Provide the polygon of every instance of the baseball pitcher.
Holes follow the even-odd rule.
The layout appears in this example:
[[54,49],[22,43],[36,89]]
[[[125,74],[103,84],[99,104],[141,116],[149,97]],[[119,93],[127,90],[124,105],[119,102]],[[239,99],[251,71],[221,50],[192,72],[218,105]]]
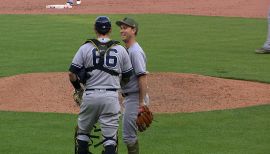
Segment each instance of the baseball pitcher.
[[[136,36],[138,32],[138,23],[134,19],[130,18],[124,18],[123,20],[115,22],[120,28],[120,34],[123,41],[129,53],[133,69],[133,73],[128,84],[122,87],[123,94],[124,98],[124,104],[125,110],[123,116],[123,138],[124,142],[127,146],[128,154],[139,154],[139,147],[137,135],[137,130],[144,131],[149,125],[153,119],[152,115],[146,104],[148,104],[149,100],[147,93],[147,78],[146,80],[147,75],[146,64],[147,60],[144,52],[136,40]],[[147,116],[140,118],[141,115],[147,115]],[[146,119],[145,121],[138,119]]]
[[[104,16],[100,16],[95,20],[95,24],[94,28],[98,39],[92,39],[88,40],[80,47],[72,61],[69,71],[69,77],[72,84],[75,89],[75,98],[80,98],[82,95],[81,104],[79,100],[80,110],[78,117],[78,127],[75,145],[75,154],[89,154],[89,141],[91,144],[91,138],[89,133],[97,122],[99,121],[103,138],[102,142],[104,147],[103,154],[117,154],[117,132],[119,124],[120,107],[118,97],[118,90],[120,87],[120,81],[123,84],[127,83],[132,73],[132,66],[126,49],[116,41],[110,40],[109,36],[111,32],[111,23],[108,17]],[[83,83],[84,87],[82,87],[80,83]]]

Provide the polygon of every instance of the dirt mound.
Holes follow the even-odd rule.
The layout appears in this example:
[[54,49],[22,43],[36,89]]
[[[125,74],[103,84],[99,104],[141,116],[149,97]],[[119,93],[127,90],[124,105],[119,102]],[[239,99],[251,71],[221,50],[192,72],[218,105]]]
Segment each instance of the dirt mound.
[[225,79],[192,74],[166,73],[157,73],[153,74],[150,74],[150,78],[149,82],[151,94],[152,106],[156,112],[186,112],[205,111],[222,109],[235,108],[250,106],[260,104],[270,104],[270,85],[261,83],[245,81]]
[[[189,112],[204,111],[222,109],[235,108],[263,104],[270,104],[270,85],[266,84],[235,80],[231,80],[204,76],[191,74],[165,73],[155,73],[149,75],[149,79],[148,79],[150,92],[151,106],[154,112]],[[67,73],[34,73],[30,74],[17,75],[10,77],[0,78],[0,110],[19,111],[49,112],[72,113],[77,113],[78,109],[72,101],[72,87],[68,80],[68,76]]]
[[[149,79],[151,103],[151,108],[156,112],[191,112],[242,107],[260,104],[269,104],[270,100],[270,85],[266,84],[242,81],[229,80],[198,75],[170,73],[157,73],[149,75]],[[49,4],[64,4],[67,0],[2,0],[0,4],[0,14],[111,14],[122,13],[126,14],[153,13],[180,14],[215,16],[257,17],[262,18],[266,18],[270,0],[229,0],[225,1],[209,0],[136,0],[82,0],[82,5],[73,7],[72,9],[46,9],[45,6]],[[25,111],[75,113],[79,110],[72,101],[72,88],[70,84],[66,73],[34,73],[2,78],[0,78],[0,110]]]
[[209,16],[229,16],[246,17],[250,17],[263,18],[267,16],[267,11],[270,3],[269,0],[228,0],[224,1],[220,0],[157,0],[92,0],[82,0],[82,4],[78,6],[75,6],[71,9],[46,9],[45,6],[55,4],[65,4],[66,0],[1,0],[0,7],[0,14],[116,14],[120,13],[129,14],[141,14],[154,13],[177,14],[204,15]]

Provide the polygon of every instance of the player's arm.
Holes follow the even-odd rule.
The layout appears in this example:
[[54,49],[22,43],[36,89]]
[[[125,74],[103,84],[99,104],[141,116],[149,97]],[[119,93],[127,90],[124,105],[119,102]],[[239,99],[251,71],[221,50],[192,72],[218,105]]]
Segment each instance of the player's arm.
[[146,97],[147,93],[147,78],[146,63],[146,59],[145,55],[141,52],[137,51],[138,52],[134,52],[130,53],[132,65],[135,73],[138,78],[139,90],[139,100],[140,106],[142,106],[146,104],[144,103],[149,103],[144,101]]
[[139,90],[139,105],[141,106],[145,105],[144,101],[146,97],[147,93],[147,77],[146,64],[146,60],[145,55],[141,52],[132,52],[131,55],[132,66],[133,66],[135,73],[138,78]]
[[75,90],[74,89],[73,98],[75,103],[79,106],[82,104],[82,98],[84,90],[85,89],[81,86],[80,81],[78,75],[84,67],[83,66],[83,53],[81,48],[80,48],[74,57],[70,66],[69,71],[69,79]]
[[124,71],[122,72],[122,76],[121,83],[120,81],[121,87],[122,87],[127,84],[130,80],[130,78],[132,75],[133,70],[132,66],[131,61],[127,52],[125,50],[123,53],[123,63],[122,67]]
[[130,81],[131,74],[132,76],[132,69],[133,71],[132,67],[128,72],[122,74],[122,78],[120,83],[122,88],[124,86]]
[[138,76],[139,92],[139,105],[142,106],[146,104],[143,104],[148,102],[144,102],[144,100],[147,94],[147,86],[148,88],[147,83],[147,75],[145,74],[141,75]]
[[78,78],[78,75],[81,70],[82,68],[83,70],[83,59],[82,52],[81,48],[80,48],[74,57],[72,61],[72,64],[70,65],[69,72],[69,79],[74,88],[74,89],[78,91],[82,89],[82,88],[80,84],[80,82]]
[[82,88],[76,74],[72,73],[74,72],[69,72],[69,79],[74,88],[74,89],[78,91],[82,89]]

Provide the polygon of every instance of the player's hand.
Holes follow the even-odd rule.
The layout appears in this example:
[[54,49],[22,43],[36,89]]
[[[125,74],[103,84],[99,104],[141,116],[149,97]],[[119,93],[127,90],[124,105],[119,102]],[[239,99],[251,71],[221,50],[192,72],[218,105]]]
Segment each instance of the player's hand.
[[150,99],[148,94],[146,94],[144,98],[144,105],[149,106],[150,104]]
[[149,106],[150,104],[150,99],[148,94],[146,94],[144,98],[142,98],[144,99],[139,102],[139,106]]

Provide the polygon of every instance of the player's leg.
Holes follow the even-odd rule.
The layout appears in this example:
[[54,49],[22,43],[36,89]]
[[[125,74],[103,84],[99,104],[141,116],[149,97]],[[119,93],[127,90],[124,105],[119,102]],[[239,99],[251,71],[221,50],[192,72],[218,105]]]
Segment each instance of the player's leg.
[[105,93],[101,93],[99,94],[103,97],[99,99],[102,101],[98,103],[103,104],[100,106],[101,114],[99,118],[100,126],[102,132],[103,140],[103,145],[105,150],[104,150],[103,154],[115,154],[117,153],[117,149],[118,139],[117,135],[119,124],[120,111],[120,107],[118,98],[118,94],[117,92],[107,91]]
[[132,93],[130,94],[124,98],[124,105],[125,109],[123,117],[123,140],[126,145],[128,150],[128,154],[139,154],[139,146],[137,136],[137,128],[136,121],[138,113],[139,103],[139,94],[137,93]]
[[129,154],[139,154],[139,145],[138,140],[133,144],[131,144],[127,145],[128,153]]
[[[96,115],[99,115],[98,110],[95,109],[99,107],[98,106],[97,99],[94,92],[85,92],[89,95],[83,95],[83,101],[80,107],[80,112],[78,116],[78,127],[76,140],[75,145],[77,144],[77,154],[89,154],[89,142],[91,141],[90,134],[91,131],[94,125],[97,121],[98,119]],[[76,146],[75,149],[76,151]]]
[[270,10],[269,8],[268,19],[268,32],[267,39],[262,48],[260,48],[255,50],[256,53],[270,53]]
[[81,4],[81,0],[77,0],[77,3],[78,5]]
[[263,47],[265,49],[266,49],[270,50],[270,11],[268,14],[268,32],[267,39]]

